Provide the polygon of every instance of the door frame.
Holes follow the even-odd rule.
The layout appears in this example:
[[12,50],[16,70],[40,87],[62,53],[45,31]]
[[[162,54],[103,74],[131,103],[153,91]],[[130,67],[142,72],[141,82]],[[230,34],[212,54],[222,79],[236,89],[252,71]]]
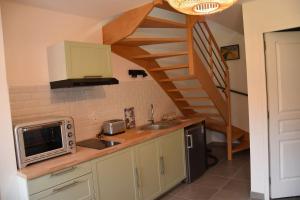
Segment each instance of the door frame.
[[[272,185],[271,168],[271,142],[270,123],[270,113],[269,94],[269,83],[268,78],[267,53],[267,46],[266,35],[269,34],[281,32],[293,32],[297,31],[300,32],[299,30],[300,28],[296,29],[298,30],[293,29],[289,29],[277,31],[267,32],[263,33],[264,51],[265,72],[266,82],[266,89],[267,107],[267,122],[268,140],[268,166],[269,188],[269,198],[272,199],[272,188],[271,183]],[[287,197],[285,198],[289,198],[291,197]]]

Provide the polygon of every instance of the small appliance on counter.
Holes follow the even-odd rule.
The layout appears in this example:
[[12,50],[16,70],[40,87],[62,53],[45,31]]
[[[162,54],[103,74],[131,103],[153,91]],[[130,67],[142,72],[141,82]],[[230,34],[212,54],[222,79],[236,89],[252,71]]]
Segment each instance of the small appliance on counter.
[[25,121],[14,122],[14,139],[15,143],[16,151],[17,162],[18,168],[23,168],[30,164],[58,156],[70,153],[75,153],[76,151],[75,131],[74,126],[74,120],[70,117],[47,117],[45,118],[33,119]]
[[118,119],[114,119],[112,120],[104,121],[102,126],[102,130],[101,134],[112,136],[113,135],[119,134],[125,132],[125,124],[124,120]]

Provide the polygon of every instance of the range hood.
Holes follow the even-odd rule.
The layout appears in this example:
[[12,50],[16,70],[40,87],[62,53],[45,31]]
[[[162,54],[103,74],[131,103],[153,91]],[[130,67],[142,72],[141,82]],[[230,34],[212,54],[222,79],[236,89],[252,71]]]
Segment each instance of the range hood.
[[81,79],[70,79],[58,81],[50,82],[51,89],[65,88],[80,87],[95,86],[104,85],[108,85],[119,84],[119,81],[115,78],[83,78]]
[[92,86],[107,85],[117,84],[120,82],[115,78],[114,78],[112,73],[111,56],[111,49],[110,45],[105,45],[94,43],[73,42],[69,41],[63,41],[63,42],[56,44],[52,46],[47,49],[48,57],[49,79],[51,89],[63,88],[82,87]]

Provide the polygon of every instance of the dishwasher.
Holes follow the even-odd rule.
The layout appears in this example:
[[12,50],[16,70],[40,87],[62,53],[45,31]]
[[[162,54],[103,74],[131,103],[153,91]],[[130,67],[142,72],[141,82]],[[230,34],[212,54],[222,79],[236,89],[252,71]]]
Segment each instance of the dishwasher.
[[205,126],[205,122],[203,122],[190,126],[186,127],[184,132],[185,136],[185,140],[186,162],[186,167],[187,177],[185,182],[187,183],[191,183],[202,175],[204,174],[208,167],[207,158],[206,133]]

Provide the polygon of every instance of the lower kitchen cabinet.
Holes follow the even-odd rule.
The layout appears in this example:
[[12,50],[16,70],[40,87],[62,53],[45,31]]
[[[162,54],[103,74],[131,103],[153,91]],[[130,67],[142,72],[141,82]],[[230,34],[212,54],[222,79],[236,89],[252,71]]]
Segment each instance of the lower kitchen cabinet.
[[160,161],[163,169],[162,174],[162,184],[163,192],[164,192],[170,189],[186,178],[186,173],[185,154],[184,133],[184,129],[180,129],[176,131],[159,138],[160,148]]
[[85,175],[67,182],[58,185],[54,187],[41,192],[30,196],[30,200],[94,200],[95,198],[93,184],[92,173]]
[[161,192],[161,170],[159,160],[159,144],[157,139],[138,145],[135,149],[136,171],[138,183],[138,193],[139,199],[150,200],[155,198],[159,196]]
[[68,168],[31,180],[22,179],[23,190],[27,192],[30,200],[125,200],[151,200],[156,198],[182,181],[186,177],[185,166],[184,132],[180,129],[166,135],[111,154],[103,157]]
[[183,128],[165,136],[148,141],[127,149],[99,159],[95,163],[96,167],[94,167],[97,178],[98,192],[99,200],[135,200],[151,200],[156,198],[182,181],[186,177],[185,166],[185,160],[184,137]]
[[134,162],[134,158],[132,148],[127,149],[102,158],[95,162],[99,196],[100,200],[135,200],[137,195],[136,192],[136,182]]

